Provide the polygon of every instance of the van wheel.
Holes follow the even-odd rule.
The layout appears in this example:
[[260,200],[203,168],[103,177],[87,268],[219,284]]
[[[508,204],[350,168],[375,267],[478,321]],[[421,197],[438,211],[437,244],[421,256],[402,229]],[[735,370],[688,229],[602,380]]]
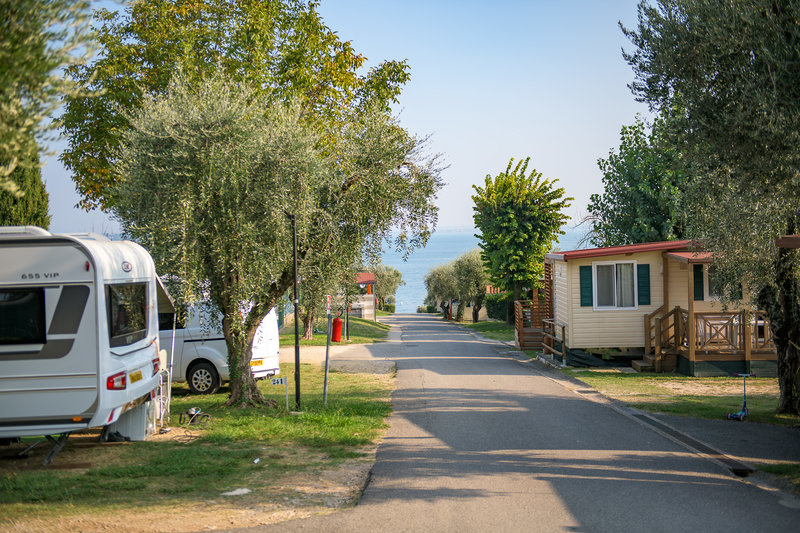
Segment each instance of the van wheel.
[[187,381],[190,391],[196,394],[213,394],[218,390],[220,383],[219,376],[212,364],[205,363],[199,363],[193,366],[188,373]]

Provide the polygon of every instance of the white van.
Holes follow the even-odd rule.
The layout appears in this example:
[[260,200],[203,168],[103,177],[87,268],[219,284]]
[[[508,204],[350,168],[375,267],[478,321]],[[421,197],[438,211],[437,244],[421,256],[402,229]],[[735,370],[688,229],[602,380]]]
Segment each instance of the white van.
[[[160,346],[167,351],[167,363],[172,362],[172,381],[186,381],[191,392],[199,394],[214,394],[218,389],[220,384],[229,380],[228,353],[224,336],[218,324],[220,320],[212,321],[205,307],[197,306],[189,313],[188,324],[181,324],[176,322],[174,313],[159,313]],[[259,326],[254,338],[251,368],[256,379],[261,379],[273,376],[280,372],[279,361],[279,339],[276,313],[274,307]],[[175,333],[173,341],[173,325],[175,321]],[[173,344],[175,357],[171,358],[173,351]]]
[[109,240],[96,234],[53,234],[39,227],[0,227],[0,440],[8,441],[23,436],[61,434],[64,441],[71,431],[114,424],[128,412],[150,400],[159,381],[158,309],[167,310],[173,308],[156,274],[154,263],[145,249],[133,242]]

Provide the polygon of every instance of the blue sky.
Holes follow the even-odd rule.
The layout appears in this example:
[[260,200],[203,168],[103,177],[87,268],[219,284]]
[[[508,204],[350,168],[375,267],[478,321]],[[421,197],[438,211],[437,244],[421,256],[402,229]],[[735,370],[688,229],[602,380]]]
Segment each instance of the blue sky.
[[[635,26],[636,0],[574,0],[552,1],[322,0],[319,10],[328,26],[368,58],[367,68],[387,59],[408,60],[412,75],[396,107],[402,125],[419,136],[431,135],[429,151],[442,154],[448,167],[442,176],[447,184],[439,195],[439,228],[443,231],[472,227],[472,184],[482,184],[486,175],[504,171],[510,158],[532,157],[529,166],[554,179],[576,200],[567,213],[575,219],[586,212],[589,194],[602,192],[601,174],[596,161],[618,145],[620,126],[633,122],[636,113],[648,114],[645,105],[636,102],[627,86],[633,79],[632,71],[622,58],[621,48],[632,48],[617,25]],[[47,160],[43,173],[50,196],[53,232],[117,232],[117,224],[99,211],[88,213],[73,207],[79,200],[68,172],[53,157]],[[63,142],[52,147],[63,150]]]

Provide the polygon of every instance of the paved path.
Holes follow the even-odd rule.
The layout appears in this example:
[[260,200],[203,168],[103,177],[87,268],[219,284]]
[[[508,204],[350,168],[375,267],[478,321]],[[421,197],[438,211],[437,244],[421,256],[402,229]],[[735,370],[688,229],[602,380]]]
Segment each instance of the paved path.
[[387,436],[379,448],[371,482],[357,507],[330,515],[281,523],[257,531],[474,531],[668,532],[800,531],[800,501],[778,491],[769,491],[734,476],[719,464],[690,451],[638,420],[559,383],[534,365],[516,360],[504,345],[480,340],[462,329],[425,315],[394,315],[394,341],[340,352],[335,358],[394,360],[398,369],[394,408]]

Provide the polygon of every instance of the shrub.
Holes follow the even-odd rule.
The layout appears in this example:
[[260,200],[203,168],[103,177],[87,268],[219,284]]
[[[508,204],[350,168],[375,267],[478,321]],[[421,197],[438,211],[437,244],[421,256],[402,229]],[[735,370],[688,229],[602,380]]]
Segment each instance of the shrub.
[[436,313],[437,311],[437,307],[436,305],[428,304],[426,307],[426,312],[429,313]]
[[497,320],[506,320],[507,299],[510,296],[508,292],[503,294],[487,294],[485,300],[484,305],[486,309],[488,317]]
[[394,304],[387,304],[389,303],[385,304],[384,303],[383,310],[384,311],[388,313],[395,313],[396,305]]

